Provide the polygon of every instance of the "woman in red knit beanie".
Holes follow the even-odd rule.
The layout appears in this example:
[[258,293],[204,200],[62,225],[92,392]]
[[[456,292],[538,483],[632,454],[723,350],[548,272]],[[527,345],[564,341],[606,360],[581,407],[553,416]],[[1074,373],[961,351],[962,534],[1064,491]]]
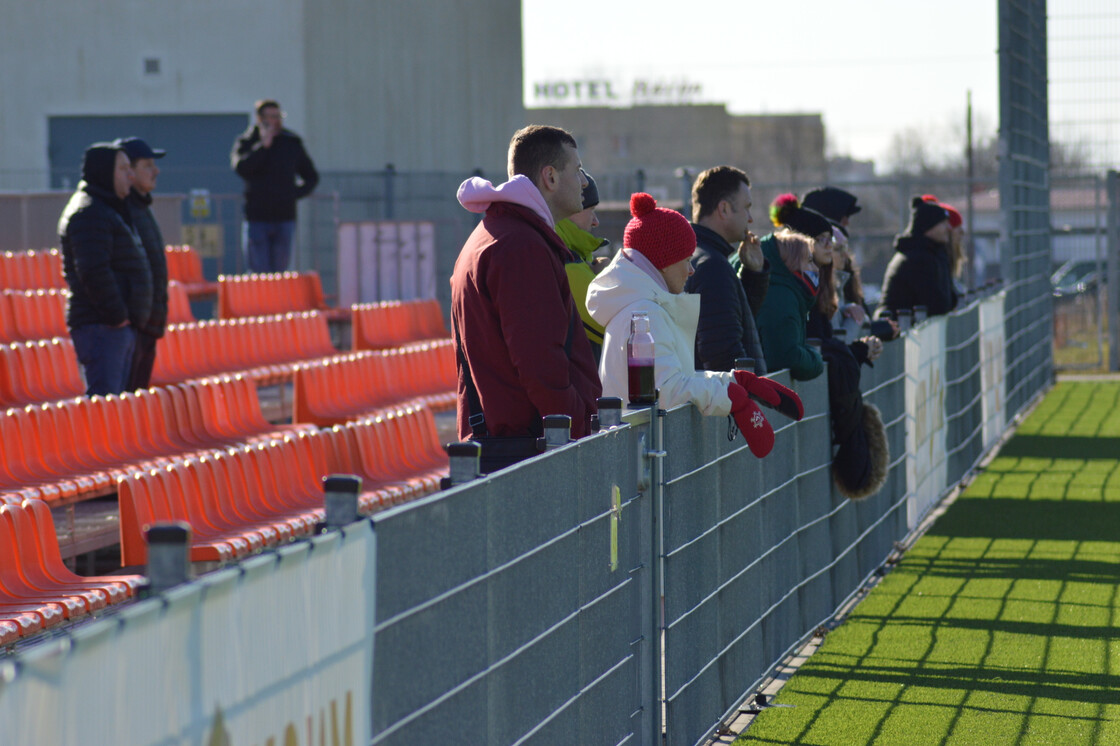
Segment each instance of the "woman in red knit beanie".
[[587,294],[587,311],[605,328],[600,373],[604,396],[627,397],[627,342],[633,313],[647,314],[655,346],[654,377],[665,409],[692,401],[704,415],[732,415],[755,456],[763,457],[773,448],[774,432],[750,395],[799,420],[803,413],[800,400],[790,389],[745,371],[695,371],[695,338],[700,308],[700,296],[683,292],[685,283],[692,272],[691,258],[696,247],[696,237],[690,222],[677,211],[657,207],[654,197],[642,192],[631,196],[631,219],[624,232],[624,245],[607,268],[592,281]]

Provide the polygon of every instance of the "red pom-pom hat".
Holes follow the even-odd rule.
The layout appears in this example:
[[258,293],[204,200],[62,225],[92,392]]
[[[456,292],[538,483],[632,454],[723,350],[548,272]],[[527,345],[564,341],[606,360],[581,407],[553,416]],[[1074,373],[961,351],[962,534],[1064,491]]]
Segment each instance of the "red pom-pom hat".
[[624,246],[642,253],[659,270],[692,256],[697,244],[694,230],[688,220],[677,211],[657,207],[656,199],[645,193],[634,193],[630,201],[632,218],[627,225],[624,234]]

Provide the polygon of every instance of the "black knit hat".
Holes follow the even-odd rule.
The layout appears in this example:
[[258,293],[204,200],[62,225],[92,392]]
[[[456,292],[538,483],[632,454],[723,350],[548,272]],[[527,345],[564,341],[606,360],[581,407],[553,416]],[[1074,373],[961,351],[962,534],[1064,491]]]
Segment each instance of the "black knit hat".
[[587,186],[582,189],[582,206],[584,210],[593,207],[599,204],[600,200],[596,184],[591,175],[581,168],[581,172],[587,182]]
[[823,215],[832,222],[838,225],[845,217],[849,217],[861,211],[862,207],[858,206],[856,196],[840,188],[828,186],[807,192],[802,199],[802,207],[814,210]]
[[91,145],[85,150],[81,169],[82,179],[111,193],[114,193],[114,174],[117,155],[122,149],[112,143],[106,142],[99,142]]
[[949,219],[947,211],[937,203],[924,200],[920,195],[912,198],[912,211],[909,225],[906,233],[911,236],[920,236],[933,227],[941,222]]
[[832,235],[832,224],[821,214],[814,210],[801,207],[795,208],[788,208],[781,213],[782,224],[805,236],[812,238],[825,233]]

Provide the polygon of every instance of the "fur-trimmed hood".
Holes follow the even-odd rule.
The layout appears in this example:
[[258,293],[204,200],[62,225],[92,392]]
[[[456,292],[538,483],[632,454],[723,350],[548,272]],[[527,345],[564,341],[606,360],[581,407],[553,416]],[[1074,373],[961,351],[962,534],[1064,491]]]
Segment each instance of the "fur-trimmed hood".
[[868,402],[862,402],[862,428],[867,444],[867,455],[870,467],[866,472],[861,484],[846,484],[841,470],[836,468],[836,462],[845,455],[842,448],[834,461],[833,474],[837,489],[847,498],[857,500],[866,498],[876,493],[883,486],[889,473],[890,456],[887,435],[880,411],[876,406]]

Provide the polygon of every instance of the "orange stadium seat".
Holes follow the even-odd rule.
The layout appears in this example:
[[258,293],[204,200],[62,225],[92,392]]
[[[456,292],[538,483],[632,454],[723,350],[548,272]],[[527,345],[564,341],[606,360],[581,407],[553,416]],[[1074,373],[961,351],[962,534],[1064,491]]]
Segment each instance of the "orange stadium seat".
[[69,331],[66,321],[66,308],[69,295],[69,290],[51,288],[35,290],[5,290],[6,302],[20,340],[36,340],[55,337],[69,337]]
[[173,280],[168,282],[168,311],[167,324],[190,323],[196,321],[190,306],[190,296],[185,285],[178,281]]
[[363,351],[297,366],[293,381],[293,421],[328,426],[363,417],[385,407],[400,406],[413,398],[438,411],[454,408],[457,398],[454,353],[450,340],[378,351]]
[[450,338],[443,321],[441,306],[436,299],[423,299],[407,301],[383,301],[378,303],[356,304],[351,307],[353,348],[357,350],[384,349],[425,341]]
[[240,374],[259,384],[269,385],[291,380],[296,366],[301,362],[339,354],[332,344],[326,319],[319,311],[270,316],[207,321],[169,326],[155,363],[152,378],[154,384],[162,385],[220,374]]
[[164,248],[168,264],[169,279],[182,283],[189,297],[213,296],[217,291],[218,283],[205,279],[200,255],[190,246],[173,246],[169,245]]
[[321,311],[331,320],[344,320],[350,317],[349,309],[331,309],[326,303],[320,277],[316,271],[266,274],[220,275],[218,283],[218,314],[220,318],[236,318],[306,311]]
[[0,256],[0,289],[30,290],[52,288],[65,288],[66,284],[63,276],[61,254],[57,249],[16,252],[3,252]]
[[182,384],[163,389],[151,389],[106,396],[82,397],[0,411],[0,440],[5,446],[0,454],[0,493],[49,501],[73,501],[111,493],[116,480],[134,471],[163,468],[186,457],[210,450],[272,442],[315,427],[308,425],[272,425],[262,415],[255,386],[248,378],[223,377]]
[[57,338],[28,342],[15,342],[0,346],[0,408],[74,397],[82,394],[85,389],[72,343],[69,339]]

